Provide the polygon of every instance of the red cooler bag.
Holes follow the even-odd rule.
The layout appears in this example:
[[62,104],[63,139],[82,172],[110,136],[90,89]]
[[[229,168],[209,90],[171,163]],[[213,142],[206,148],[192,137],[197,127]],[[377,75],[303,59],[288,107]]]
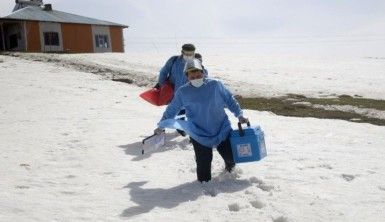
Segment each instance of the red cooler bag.
[[146,91],[140,94],[139,96],[148,102],[154,105],[159,106],[166,105],[170,103],[173,97],[174,93],[174,88],[172,84],[167,80],[160,89],[158,89],[154,88]]

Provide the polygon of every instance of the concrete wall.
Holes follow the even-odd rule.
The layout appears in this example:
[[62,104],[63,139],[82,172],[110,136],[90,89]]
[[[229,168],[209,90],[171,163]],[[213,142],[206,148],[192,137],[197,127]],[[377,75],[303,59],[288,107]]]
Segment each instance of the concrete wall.
[[[93,40],[94,52],[112,52],[111,41],[111,39],[110,30],[108,26],[102,26],[92,25],[92,38]],[[101,48],[96,46],[95,37],[97,35],[107,35],[109,43],[108,48],[101,47],[103,48]]]
[[[63,51],[63,40],[62,35],[61,24],[59,23],[44,22],[40,22],[39,25],[40,31],[40,35],[41,51],[44,52],[52,52]],[[44,32],[57,32],[59,36],[59,46],[46,46],[44,43]]]

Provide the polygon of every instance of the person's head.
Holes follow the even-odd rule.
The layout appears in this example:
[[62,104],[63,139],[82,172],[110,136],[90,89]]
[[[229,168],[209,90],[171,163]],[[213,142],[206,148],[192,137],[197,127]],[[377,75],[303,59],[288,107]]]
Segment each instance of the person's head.
[[198,53],[195,53],[195,58],[198,59],[202,64],[203,59],[202,61],[202,55]]
[[194,58],[195,50],[195,46],[192,44],[184,44],[182,47],[182,52],[181,50],[182,55],[185,60],[192,59]]
[[195,87],[199,87],[203,84],[203,80],[204,76],[203,69],[201,63],[198,59],[191,59],[193,60],[188,60],[185,65],[184,71],[187,77],[191,84]]

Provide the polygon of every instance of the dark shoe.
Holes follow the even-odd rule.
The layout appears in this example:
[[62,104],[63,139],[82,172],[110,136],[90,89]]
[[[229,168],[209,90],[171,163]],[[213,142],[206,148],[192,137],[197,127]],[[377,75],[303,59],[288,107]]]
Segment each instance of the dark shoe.
[[181,130],[176,129],[178,130],[177,131],[181,136],[185,137],[186,136],[186,132],[185,132]]
[[226,171],[230,173],[232,172],[235,166],[235,163],[226,163],[225,166]]

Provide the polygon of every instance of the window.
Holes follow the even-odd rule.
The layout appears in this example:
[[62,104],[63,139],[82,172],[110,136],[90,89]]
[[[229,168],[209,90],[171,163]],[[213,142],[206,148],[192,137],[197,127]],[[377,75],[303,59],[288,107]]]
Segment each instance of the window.
[[101,48],[109,48],[109,46],[108,35],[95,35],[95,39],[96,47]]
[[57,46],[61,45],[59,43],[59,34],[56,32],[44,32],[44,41],[45,45],[50,46]]

